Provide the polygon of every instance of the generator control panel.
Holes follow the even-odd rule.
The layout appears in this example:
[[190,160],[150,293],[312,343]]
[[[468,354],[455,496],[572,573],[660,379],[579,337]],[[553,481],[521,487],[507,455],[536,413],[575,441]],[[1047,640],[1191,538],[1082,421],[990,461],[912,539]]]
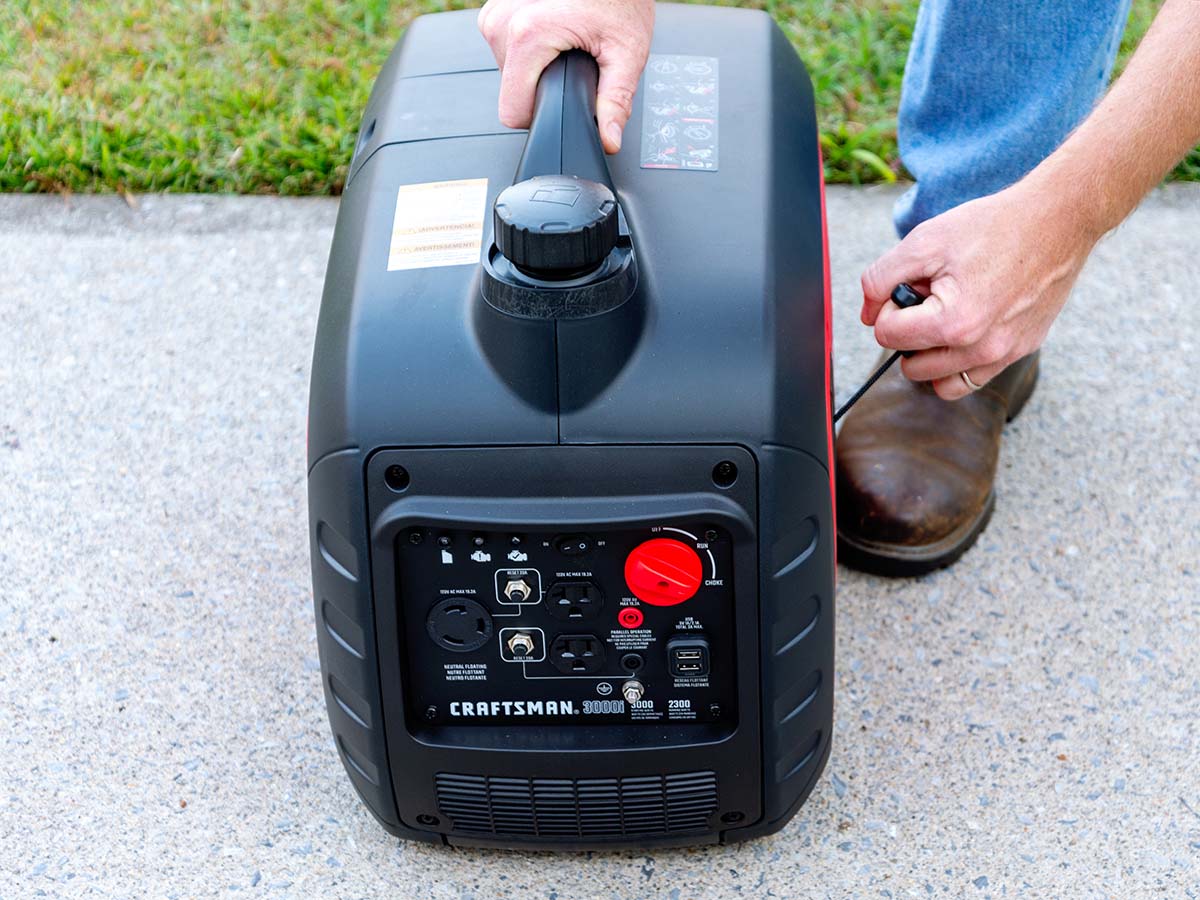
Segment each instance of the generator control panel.
[[402,635],[406,712],[411,725],[583,725],[614,724],[731,726],[736,723],[736,648],[731,538],[718,524],[700,521],[615,529],[573,527],[556,531],[411,525],[397,537],[397,617]]

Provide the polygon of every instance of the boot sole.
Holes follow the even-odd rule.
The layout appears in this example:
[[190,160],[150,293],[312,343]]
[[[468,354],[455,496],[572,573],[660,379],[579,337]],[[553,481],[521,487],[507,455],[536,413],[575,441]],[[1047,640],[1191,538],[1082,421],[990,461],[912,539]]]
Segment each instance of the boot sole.
[[[935,543],[912,547],[875,543],[851,538],[838,530],[838,560],[851,568],[871,574],[893,577],[913,577],[943,568],[958,560],[977,540],[989,522],[995,506],[995,490],[988,495],[981,511],[975,518]],[[1019,415],[1032,395],[1039,379],[1040,364],[1036,364],[1014,396],[1005,422],[1011,422]]]

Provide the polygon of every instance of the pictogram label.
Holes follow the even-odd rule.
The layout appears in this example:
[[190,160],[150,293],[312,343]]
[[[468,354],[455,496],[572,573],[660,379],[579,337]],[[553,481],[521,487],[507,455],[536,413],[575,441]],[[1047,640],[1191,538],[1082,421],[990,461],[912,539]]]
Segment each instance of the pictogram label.
[[718,167],[718,96],[719,92],[718,57],[655,54],[650,56],[644,75],[641,168],[686,169],[714,172]]

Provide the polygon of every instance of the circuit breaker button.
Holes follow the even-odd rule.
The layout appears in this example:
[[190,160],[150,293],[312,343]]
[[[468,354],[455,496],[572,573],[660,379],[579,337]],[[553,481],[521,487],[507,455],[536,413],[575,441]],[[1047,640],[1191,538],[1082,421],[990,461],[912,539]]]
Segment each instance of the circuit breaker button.
[[689,600],[700,588],[703,578],[703,564],[696,550],[681,541],[667,538],[656,538],[643,543],[633,550],[626,559],[624,575],[628,586],[637,598],[652,605],[668,607]]

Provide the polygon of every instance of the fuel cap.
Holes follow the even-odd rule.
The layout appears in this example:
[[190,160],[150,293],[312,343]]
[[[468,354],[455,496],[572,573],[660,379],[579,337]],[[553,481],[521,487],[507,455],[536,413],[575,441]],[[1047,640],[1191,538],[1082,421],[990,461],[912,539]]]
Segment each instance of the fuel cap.
[[564,278],[596,268],[609,254],[618,240],[618,221],[616,200],[611,190],[603,184],[569,175],[544,175],[530,178],[506,188],[497,198],[494,209],[494,231],[496,247],[514,265],[532,274],[549,278]]
[[642,543],[631,551],[625,562],[624,572],[627,584],[634,596],[646,603],[656,606],[669,606],[684,602],[696,594],[701,586],[703,578],[702,562],[695,549],[680,541],[667,538],[655,538]]

